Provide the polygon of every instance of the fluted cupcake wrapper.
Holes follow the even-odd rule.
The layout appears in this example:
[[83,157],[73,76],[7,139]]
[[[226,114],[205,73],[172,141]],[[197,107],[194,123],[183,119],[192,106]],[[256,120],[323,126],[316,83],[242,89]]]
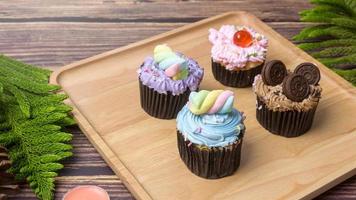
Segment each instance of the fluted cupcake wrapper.
[[266,129],[270,132],[276,135],[280,135],[281,136],[290,138],[291,137],[297,137],[307,132],[311,127],[313,122],[314,116],[317,106],[309,110],[304,112],[292,111],[274,111],[269,109],[264,102],[257,96],[257,103],[256,116],[259,123]]
[[188,140],[185,140],[183,134],[177,130],[177,140],[179,153],[181,158],[190,171],[196,175],[208,179],[216,179],[228,176],[233,174],[239,167],[240,163],[242,142],[242,137],[237,141],[233,144],[226,147],[209,147],[203,148],[200,146],[192,143]]
[[167,92],[167,94],[163,94],[159,93],[153,89],[150,88],[145,85],[139,80],[140,94],[140,98],[141,106],[145,112],[154,117],[161,119],[174,119],[187,102],[189,97],[190,91],[189,89],[183,93],[178,95],[174,95],[170,92]]
[[219,63],[215,62],[211,59],[212,65],[212,71],[215,79],[225,86],[234,87],[240,88],[249,87],[253,84],[254,78],[256,75],[260,74],[264,63],[261,64],[251,69],[247,70],[232,71],[228,70],[223,66]]

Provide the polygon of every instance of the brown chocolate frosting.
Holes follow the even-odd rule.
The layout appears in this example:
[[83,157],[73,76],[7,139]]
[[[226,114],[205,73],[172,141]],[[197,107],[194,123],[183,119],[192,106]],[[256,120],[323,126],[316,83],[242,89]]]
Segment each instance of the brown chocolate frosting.
[[257,75],[253,85],[253,89],[257,96],[266,104],[268,108],[274,111],[286,111],[295,110],[301,112],[307,111],[312,108],[314,108],[318,104],[320,97],[322,89],[319,85],[310,85],[310,92],[309,96],[300,102],[296,102],[289,99],[283,94],[283,90],[281,84],[274,86],[270,86],[264,83],[262,79],[261,75]]

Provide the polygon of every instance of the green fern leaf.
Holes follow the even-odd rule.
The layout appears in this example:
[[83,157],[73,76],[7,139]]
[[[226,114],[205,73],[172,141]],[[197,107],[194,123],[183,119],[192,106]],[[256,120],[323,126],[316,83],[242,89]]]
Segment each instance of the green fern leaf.
[[0,77],[0,81],[4,83],[4,82],[17,86],[17,87],[29,92],[31,92],[37,94],[46,94],[50,92],[56,91],[60,89],[60,87],[56,85],[42,84],[34,82],[29,82],[25,80],[15,77],[10,78],[6,77]]
[[356,86],[356,69],[347,70],[343,70],[335,69],[333,70],[338,74],[343,77],[350,82],[355,86]]
[[57,175],[56,171],[60,170],[64,166],[59,162],[68,157],[72,156],[72,146],[67,143],[72,139],[72,135],[62,131],[63,124],[65,125],[73,122],[71,117],[68,113],[72,109],[62,102],[69,96],[61,94],[53,94],[52,92],[57,91],[60,87],[48,84],[49,71],[36,68],[11,59],[5,56],[0,56],[0,111],[2,114],[0,118],[0,145],[4,145],[9,151],[9,158],[11,159],[12,165],[8,172],[15,174],[15,178],[20,181],[27,180],[29,184],[39,199],[44,200],[49,200],[53,199],[54,184],[54,179]]
[[17,101],[21,110],[26,117],[29,118],[30,116],[30,104],[25,94],[20,90],[16,87],[12,85],[8,84],[6,84],[6,90],[13,94]]
[[302,41],[310,38],[309,35],[312,32],[316,30],[323,29],[330,27],[331,26],[325,25],[320,25],[316,26],[312,26],[304,28],[301,32],[293,37],[293,40],[300,41]]
[[[320,60],[324,64],[332,69],[341,76],[355,85],[356,74],[354,70],[356,66],[356,54],[355,50],[356,42],[356,0],[310,0],[311,3],[315,4],[315,8],[314,8],[300,12],[301,21],[314,22],[322,22],[324,27],[317,25],[305,28],[300,33],[292,38],[297,41],[309,40],[309,43],[303,43],[299,44],[299,47],[307,51],[313,50],[312,55]],[[320,40],[315,42],[310,42],[313,38]]]
[[322,5],[326,5],[324,4],[336,7],[343,9],[345,9],[346,6],[344,0],[311,0],[309,1],[313,4]]
[[60,120],[55,124],[57,124],[64,127],[76,125],[74,124],[77,124],[75,120],[71,117],[66,117]]
[[348,14],[345,10],[338,7],[333,6],[325,4],[320,4],[322,5],[317,5],[317,6],[310,10],[306,10],[299,12],[300,16],[304,16],[310,13],[311,10],[314,13],[319,13],[328,12],[335,13],[339,15],[343,15],[348,16]]
[[356,20],[344,17],[337,17],[339,18],[334,18],[330,20],[330,24],[331,23],[335,25],[348,28],[352,29],[356,29]]
[[311,22],[330,23],[332,19],[338,17],[338,18],[342,16],[340,15],[335,13],[329,12],[318,12],[311,10],[304,12],[300,19],[301,21],[310,22]]
[[333,40],[328,40],[320,42],[306,43],[302,43],[298,45],[301,49],[308,51],[308,50],[312,50],[324,48],[331,47],[348,46],[356,46],[356,39],[335,39]]
[[18,71],[28,75],[32,77],[37,77],[41,79],[46,82],[48,82],[48,79],[51,73],[51,71],[46,69],[40,68],[30,65],[24,63],[11,58],[4,55],[0,55],[0,60],[1,60],[8,63],[7,64],[14,68]]
[[318,29],[313,31],[309,34],[309,38],[314,38],[326,36],[330,36],[341,39],[345,39],[356,38],[356,36],[352,30],[346,28],[335,26],[333,26],[328,28],[322,29]]
[[[16,68],[16,69],[20,71],[24,71],[33,72],[45,75],[47,77],[45,78],[48,82],[48,78],[51,74],[52,73],[51,70],[40,68],[30,65],[27,64],[16,60],[11,58],[4,55],[0,55],[0,60],[4,60],[12,64],[10,65]],[[33,76],[32,74],[31,76]]]
[[312,53],[311,55],[314,57],[318,58],[333,57],[337,57],[346,56],[352,54],[356,54],[356,46],[350,46],[348,47],[338,47],[328,48],[323,50],[319,52]]
[[352,8],[354,4],[354,0],[311,0],[310,2],[314,4],[321,5],[328,5],[332,6],[337,7],[344,10],[351,15],[354,16],[356,15],[356,9],[354,9]]
[[319,61],[328,66],[334,66],[340,64],[351,64],[356,63],[356,54],[352,54],[350,55],[349,55],[337,58],[320,58]]
[[354,0],[344,0],[344,2],[346,9],[350,11],[353,15],[355,18],[356,14],[356,1]]

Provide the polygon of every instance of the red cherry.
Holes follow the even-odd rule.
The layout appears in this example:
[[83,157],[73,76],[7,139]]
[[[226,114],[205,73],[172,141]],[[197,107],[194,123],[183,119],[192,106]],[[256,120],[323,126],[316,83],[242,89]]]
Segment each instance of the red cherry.
[[244,48],[250,46],[252,44],[253,40],[252,36],[248,31],[244,30],[239,30],[241,31],[238,31],[234,34],[233,41],[235,45],[239,46]]

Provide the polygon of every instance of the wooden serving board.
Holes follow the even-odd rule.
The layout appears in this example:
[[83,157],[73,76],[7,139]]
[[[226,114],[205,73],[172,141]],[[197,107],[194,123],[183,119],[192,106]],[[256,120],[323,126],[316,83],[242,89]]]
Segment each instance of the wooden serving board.
[[[51,79],[52,83],[61,85],[70,98],[68,103],[74,107],[74,115],[83,131],[112,168],[137,199],[153,199],[158,200],[177,199],[181,200],[218,199],[311,199],[356,173],[356,91],[351,85],[302,51],[251,14],[244,12],[233,12],[214,17],[108,52],[71,64],[54,73]],[[138,82],[136,71],[146,56],[151,55],[156,44],[167,43],[174,49],[195,59],[206,71],[200,89],[226,89],[214,79],[211,72],[210,55],[211,46],[208,40],[208,28],[218,28],[224,24],[248,25],[269,37],[269,44],[267,60],[280,59],[290,68],[294,68],[299,62],[310,61],[319,65],[322,75],[321,85],[323,89],[322,97],[317,111],[312,129],[301,137],[288,139],[270,134],[257,123],[255,115],[255,96],[250,88],[239,89],[227,88],[235,92],[236,100],[236,107],[247,114],[246,125],[247,129],[242,152],[242,162],[238,171],[232,176],[216,180],[206,180],[193,175],[179,158],[176,142],[176,120],[161,120],[150,117],[140,108]]]

